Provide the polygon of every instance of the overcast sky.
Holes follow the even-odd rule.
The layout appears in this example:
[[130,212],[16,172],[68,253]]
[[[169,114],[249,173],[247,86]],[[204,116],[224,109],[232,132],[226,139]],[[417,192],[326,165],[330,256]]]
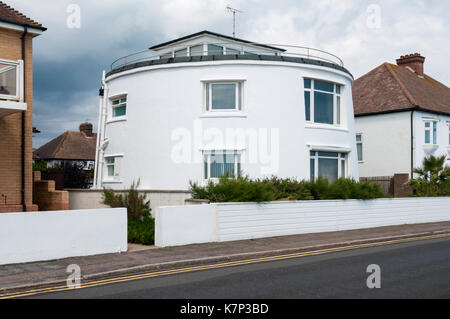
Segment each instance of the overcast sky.
[[[208,30],[232,36],[232,15],[224,9],[228,4],[245,12],[237,15],[237,37],[264,43],[288,44],[312,47],[328,51],[341,57],[349,70],[357,78],[384,62],[395,63],[395,59],[404,54],[419,52],[426,57],[425,72],[446,85],[450,86],[450,70],[448,60],[450,53],[450,1],[434,0],[391,0],[387,1],[335,0],[304,1],[300,0],[245,0],[76,0],[3,0],[8,4],[49,29],[34,40],[34,125],[42,132],[33,139],[33,146],[38,147],[67,130],[77,130],[80,123],[87,120],[93,122],[96,130],[98,107],[98,94],[102,70],[109,70],[109,65],[114,59],[132,52],[145,49],[152,45],[203,30]],[[81,10],[80,28],[67,27],[68,7],[75,3]]]

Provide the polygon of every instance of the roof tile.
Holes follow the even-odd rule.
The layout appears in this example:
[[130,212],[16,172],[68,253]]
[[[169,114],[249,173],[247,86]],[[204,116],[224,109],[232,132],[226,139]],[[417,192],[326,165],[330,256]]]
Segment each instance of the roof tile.
[[97,134],[93,132],[92,136],[88,137],[82,132],[67,131],[39,148],[33,152],[33,158],[49,160],[53,159],[78,160],[95,160],[96,142],[96,138]]
[[353,97],[354,111],[356,116],[360,115],[412,109],[417,108],[439,113],[450,114],[450,88],[426,75],[422,78],[405,67],[384,63],[355,81],[353,87]]
[[1,1],[0,2],[0,18],[1,20],[10,22],[14,24],[23,24],[41,29],[45,29],[41,24],[27,17],[23,14]]

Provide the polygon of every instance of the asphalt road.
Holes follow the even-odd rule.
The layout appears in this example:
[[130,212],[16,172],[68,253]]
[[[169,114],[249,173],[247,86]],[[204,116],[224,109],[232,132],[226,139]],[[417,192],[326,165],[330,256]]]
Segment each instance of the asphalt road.
[[[196,299],[225,298],[229,299],[262,298],[450,298],[450,237],[424,240],[337,252],[320,255],[257,263],[223,268],[211,269],[130,281],[93,287],[30,296],[29,298],[180,298]],[[381,289],[368,289],[366,282],[369,275],[366,271],[369,264],[378,264],[381,270]]]

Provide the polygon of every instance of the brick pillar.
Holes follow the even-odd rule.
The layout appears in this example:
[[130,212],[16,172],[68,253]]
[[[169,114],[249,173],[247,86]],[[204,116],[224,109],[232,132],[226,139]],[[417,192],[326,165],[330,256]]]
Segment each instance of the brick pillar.
[[407,197],[412,194],[412,189],[410,185],[409,184],[409,174],[395,174],[393,178],[393,183],[392,181],[393,187],[393,196],[396,198]]

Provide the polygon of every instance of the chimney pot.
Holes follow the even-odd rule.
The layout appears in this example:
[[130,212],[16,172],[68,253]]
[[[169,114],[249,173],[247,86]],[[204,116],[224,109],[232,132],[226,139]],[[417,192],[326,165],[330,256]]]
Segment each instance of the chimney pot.
[[396,61],[398,66],[406,67],[410,67],[416,74],[423,77],[424,75],[424,67],[425,57],[421,56],[420,53],[416,53],[412,54],[408,54],[404,56],[402,56],[398,59]]

